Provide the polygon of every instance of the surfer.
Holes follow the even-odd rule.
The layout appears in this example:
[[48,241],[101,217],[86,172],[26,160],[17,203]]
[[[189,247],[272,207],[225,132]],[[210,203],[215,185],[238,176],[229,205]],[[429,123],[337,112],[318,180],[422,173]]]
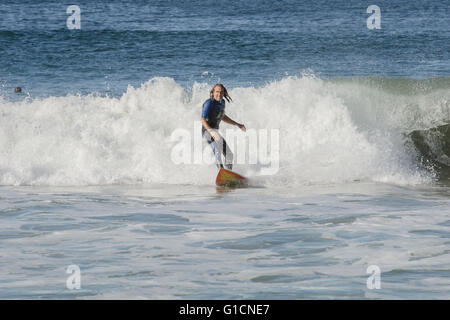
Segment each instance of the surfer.
[[230,118],[225,113],[225,102],[224,98],[230,103],[232,100],[223,84],[215,84],[210,92],[210,98],[205,101],[202,108],[202,114],[201,118],[202,126],[202,136],[205,138],[212,148],[216,161],[217,168],[223,168],[223,163],[220,155],[223,154],[225,159],[225,165],[228,170],[232,170],[233,155],[224,138],[218,133],[219,125],[222,120],[227,123],[238,126],[241,130],[246,131],[245,125],[236,122]]

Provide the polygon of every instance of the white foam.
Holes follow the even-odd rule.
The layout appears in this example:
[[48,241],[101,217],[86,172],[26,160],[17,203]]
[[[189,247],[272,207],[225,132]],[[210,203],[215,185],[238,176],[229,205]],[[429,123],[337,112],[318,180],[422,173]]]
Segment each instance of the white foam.
[[[83,185],[139,183],[210,184],[215,171],[215,165],[178,165],[172,162],[170,157],[174,142],[170,140],[171,133],[179,127],[193,132],[194,124],[200,117],[202,104],[209,96],[210,84],[196,83],[188,93],[171,78],[154,78],[136,88],[131,87],[119,98],[74,95],[10,102],[0,98],[0,185]],[[227,105],[227,115],[253,129],[280,129],[280,171],[264,180],[267,185],[297,185],[364,180],[406,184],[417,184],[431,181],[431,175],[417,168],[412,151],[405,147],[403,135],[407,128],[417,127],[420,121],[414,121],[422,115],[427,117],[426,123],[433,123],[430,108],[446,112],[440,103],[445,96],[436,97],[436,93],[417,97],[395,95],[361,84],[325,81],[312,76],[285,78],[262,87],[236,88],[229,90],[234,102]],[[237,168],[244,174],[258,175],[260,166],[241,165]],[[223,122],[222,129],[230,127]]]

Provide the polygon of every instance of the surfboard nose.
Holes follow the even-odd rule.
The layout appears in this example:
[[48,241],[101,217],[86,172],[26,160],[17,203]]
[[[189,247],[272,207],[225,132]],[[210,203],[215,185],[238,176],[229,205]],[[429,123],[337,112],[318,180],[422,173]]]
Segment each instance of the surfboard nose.
[[226,169],[222,168],[221,168],[218,173],[216,179],[216,185],[219,186],[240,187],[244,187],[248,186],[248,179],[236,173]]

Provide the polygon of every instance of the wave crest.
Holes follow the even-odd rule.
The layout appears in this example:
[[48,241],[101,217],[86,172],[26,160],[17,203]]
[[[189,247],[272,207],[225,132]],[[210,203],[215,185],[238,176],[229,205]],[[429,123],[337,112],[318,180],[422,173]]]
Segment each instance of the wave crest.
[[[287,77],[260,87],[234,88],[229,90],[234,102],[226,106],[230,117],[246,124],[247,128],[264,129],[278,129],[280,133],[280,171],[265,180],[267,184],[297,185],[311,183],[328,183],[364,180],[411,184],[431,182],[434,176],[417,161],[417,149],[408,145],[408,134],[415,130],[424,130],[450,121],[450,92],[448,88],[449,78],[433,81],[428,80],[376,79],[334,79],[326,80],[307,75],[300,77]],[[189,90],[185,90],[171,78],[153,78],[138,88],[130,87],[120,98],[102,97],[91,95],[71,95],[13,102],[0,99],[0,185],[79,185],[141,183],[208,184],[213,182],[215,167],[202,165],[177,165],[170,161],[170,154],[174,144],[170,139],[171,133],[178,128],[193,130],[195,121],[199,121],[202,103],[209,95],[210,83],[195,83]],[[242,165],[237,168],[244,174],[257,175],[261,166]]]

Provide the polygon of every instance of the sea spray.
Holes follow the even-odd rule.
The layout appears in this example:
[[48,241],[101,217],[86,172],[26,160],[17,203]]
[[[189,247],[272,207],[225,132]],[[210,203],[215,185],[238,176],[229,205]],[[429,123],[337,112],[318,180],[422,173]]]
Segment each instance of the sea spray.
[[[200,117],[202,103],[208,98],[211,84],[197,82],[188,91],[170,78],[154,78],[138,87],[131,87],[119,98],[90,95],[71,95],[11,102],[0,99],[0,185],[82,185],[160,183],[207,185],[213,183],[216,170],[214,164],[178,164],[171,161],[171,153],[177,142],[171,140],[172,132],[181,129],[192,132]],[[344,79],[325,80],[312,76],[283,78],[260,87],[242,87],[229,89],[233,102],[226,105],[226,114],[254,130],[279,130],[279,170],[262,181],[263,185],[300,185],[314,183],[336,183],[360,180],[407,184],[428,183],[434,176],[421,167],[414,150],[407,147],[405,136],[412,130],[448,121],[450,94],[443,86],[424,91],[406,92],[395,89],[396,80],[393,86],[380,85],[375,81]],[[264,163],[244,164],[235,167],[241,174],[255,176],[263,174]],[[238,129],[222,122],[221,133],[228,129]]]

